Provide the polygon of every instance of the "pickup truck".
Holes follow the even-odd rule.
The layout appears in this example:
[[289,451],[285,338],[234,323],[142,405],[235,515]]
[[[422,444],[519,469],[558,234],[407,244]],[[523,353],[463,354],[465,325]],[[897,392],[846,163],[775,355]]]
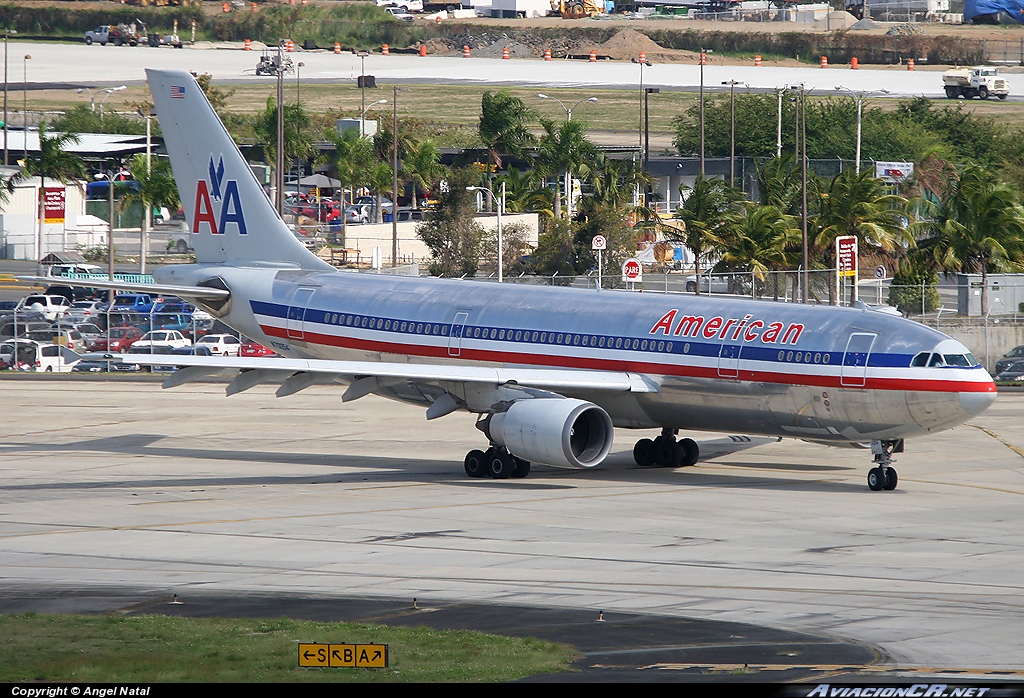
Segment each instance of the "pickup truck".
[[375,0],[377,6],[386,8],[389,7],[400,8],[408,12],[422,12],[424,8],[423,0]]
[[139,42],[139,35],[134,25],[121,24],[116,26],[110,25],[101,25],[92,30],[85,32],[84,39],[87,45],[98,43],[103,46],[112,43],[117,46],[127,44],[131,46],[137,46]]

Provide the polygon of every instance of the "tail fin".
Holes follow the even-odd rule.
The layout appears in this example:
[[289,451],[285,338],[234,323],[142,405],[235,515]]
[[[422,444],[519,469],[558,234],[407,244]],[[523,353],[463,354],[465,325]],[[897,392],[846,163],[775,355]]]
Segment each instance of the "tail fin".
[[261,261],[293,263],[310,270],[332,269],[309,251],[287,228],[194,78],[187,72],[146,69],[148,81],[195,249],[198,263],[244,264]]

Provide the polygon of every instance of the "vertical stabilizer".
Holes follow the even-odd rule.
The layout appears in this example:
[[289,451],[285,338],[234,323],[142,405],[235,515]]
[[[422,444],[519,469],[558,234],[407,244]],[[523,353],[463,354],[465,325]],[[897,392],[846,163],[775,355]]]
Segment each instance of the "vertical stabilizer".
[[282,221],[263,189],[192,75],[186,72],[147,69],[148,81],[170,159],[198,263],[244,264],[255,262],[291,262],[309,270],[333,269],[307,250]]

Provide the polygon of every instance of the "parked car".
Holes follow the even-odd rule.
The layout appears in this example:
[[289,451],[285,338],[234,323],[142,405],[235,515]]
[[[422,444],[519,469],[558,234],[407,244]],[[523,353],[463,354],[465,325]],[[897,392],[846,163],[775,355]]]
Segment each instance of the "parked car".
[[104,303],[100,301],[92,300],[80,300],[73,303],[69,309],[64,313],[64,319],[73,322],[80,322],[86,320],[92,320],[99,316],[102,312],[100,308]]
[[353,204],[345,207],[345,220],[347,224],[360,224],[369,222],[372,206],[365,204]]
[[1024,359],[1024,345],[1015,347],[996,362],[996,374],[1001,373],[1009,368],[1013,364]]
[[52,343],[56,345],[68,347],[77,353],[82,353],[86,351],[86,344],[84,339],[78,331],[73,329],[67,328],[54,327],[46,330],[35,330],[27,333],[23,336],[29,339],[42,343]]
[[265,346],[251,340],[247,340],[242,342],[239,349],[239,357],[245,357],[277,356],[277,353]]
[[1006,367],[996,375],[995,379],[998,381],[1024,381],[1024,360],[1019,360]]
[[97,325],[93,323],[79,323],[67,324],[63,323],[57,326],[58,329],[72,329],[79,332],[85,344],[85,348],[91,351],[94,343],[104,336],[104,331]]
[[[749,295],[750,291],[750,280],[749,275],[713,274],[701,274],[700,279],[701,293]],[[685,291],[693,293],[697,288],[697,275],[690,275],[685,280]]]
[[[48,343],[43,343],[28,339],[15,339],[0,344],[0,365],[18,370],[42,372],[71,372],[75,364],[80,360],[80,356],[75,352],[67,348]],[[17,361],[13,362],[16,355]]]
[[96,340],[90,348],[92,351],[99,352],[108,351],[112,353],[124,353],[128,351],[134,343],[142,338],[142,333],[136,326],[121,326],[117,327],[113,327]]
[[183,336],[181,332],[176,330],[154,330],[148,332],[133,344],[130,351],[134,353],[144,353],[150,349],[165,346],[171,349],[179,347],[184,347],[191,346],[192,342]]
[[21,300],[16,308],[15,312],[19,312],[23,310],[31,310],[41,313],[47,320],[51,322],[55,321],[64,315],[71,305],[67,298],[59,295],[51,295],[38,294],[28,296]]
[[210,349],[212,355],[233,356],[238,356],[240,351],[241,343],[237,336],[229,334],[207,334],[199,339],[196,343],[197,346],[204,346]]
[[[140,346],[137,342],[126,354],[121,363],[122,368],[119,370],[130,371],[144,371],[151,372],[164,369],[165,367],[148,366],[132,363],[131,358],[132,355],[168,355],[173,351],[175,347],[165,344],[160,344]],[[171,367],[166,367],[168,370],[172,370]]]
[[392,15],[396,19],[408,23],[414,22],[414,16],[403,9],[396,7],[385,7],[384,10]]
[[97,265],[84,263],[69,263],[65,264],[55,264],[47,265],[43,271],[43,275],[48,276],[56,277],[78,275],[89,275],[96,274],[106,276],[107,270]]
[[138,325],[141,330],[146,331],[153,329],[162,329],[177,330],[183,333],[187,330],[191,330],[192,321],[190,316],[182,314],[160,313],[154,313],[145,317]]

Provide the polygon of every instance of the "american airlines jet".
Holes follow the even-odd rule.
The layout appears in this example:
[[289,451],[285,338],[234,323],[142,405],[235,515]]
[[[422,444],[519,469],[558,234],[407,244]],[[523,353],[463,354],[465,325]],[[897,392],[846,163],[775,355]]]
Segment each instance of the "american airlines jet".
[[[309,252],[286,227],[194,79],[185,72],[148,70],[149,83],[193,239],[198,263],[158,268],[154,290],[188,297],[232,328],[277,350],[283,358],[181,357],[165,388],[217,373],[232,373],[228,396],[264,383],[279,383],[278,397],[320,384],[345,384],[344,402],[373,394],[425,406],[427,420],[461,410],[476,414],[485,446],[466,455],[464,466],[469,477],[526,477],[532,462],[575,469],[599,466],[611,450],[614,427],[662,430],[658,438],[637,440],[632,453],[639,466],[686,467],[699,461],[698,443],[679,434],[698,430],[790,437],[836,446],[870,446],[874,458],[867,481],[871,490],[895,489],[898,480],[891,455],[903,450],[904,440],[954,427],[991,406],[997,391],[988,373],[962,344],[924,325],[866,307],[842,308],[691,296],[477,283],[470,281],[410,278],[337,271]],[[165,355],[150,363],[167,364]]]

